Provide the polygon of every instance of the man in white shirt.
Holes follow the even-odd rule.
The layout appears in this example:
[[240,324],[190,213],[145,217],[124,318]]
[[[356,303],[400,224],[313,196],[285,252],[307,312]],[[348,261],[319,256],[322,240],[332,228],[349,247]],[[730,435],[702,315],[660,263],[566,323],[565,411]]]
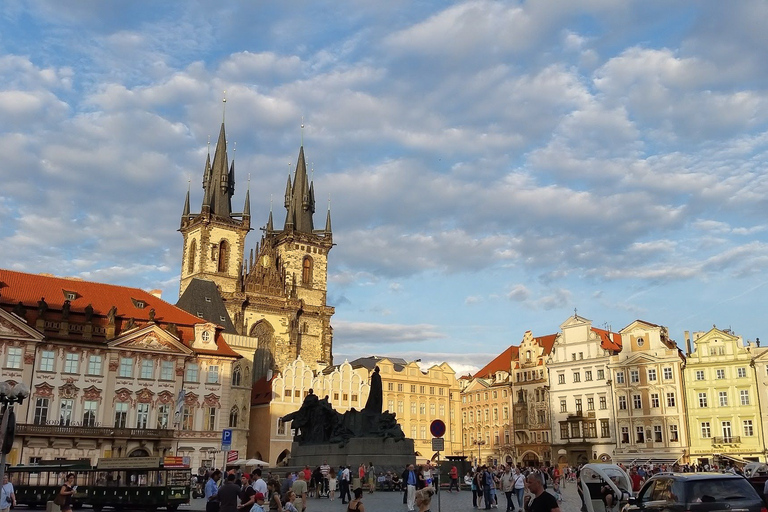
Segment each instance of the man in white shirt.
[[322,485],[322,490],[317,497],[320,498],[320,494],[324,494],[327,495],[329,491],[329,476],[331,467],[325,460],[320,468],[323,480]]
[[264,496],[268,496],[267,484],[262,478],[262,472],[261,468],[257,468],[252,472],[255,476],[252,486],[256,492],[261,492]]

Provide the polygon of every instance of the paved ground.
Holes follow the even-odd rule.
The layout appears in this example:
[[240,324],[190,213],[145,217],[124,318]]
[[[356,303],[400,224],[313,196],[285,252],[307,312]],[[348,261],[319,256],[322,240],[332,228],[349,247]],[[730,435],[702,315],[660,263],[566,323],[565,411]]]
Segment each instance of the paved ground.
[[[366,512],[407,512],[407,507],[402,504],[402,492],[377,492],[372,495],[366,493],[363,497]],[[431,512],[446,512],[473,511],[471,491],[466,491],[449,493],[445,490],[440,493],[440,507],[438,508],[437,495],[432,499]],[[341,500],[330,501],[326,499],[318,499],[310,498],[308,503],[307,512],[346,512],[346,506],[341,504]],[[576,492],[575,483],[569,483],[564,490],[561,506],[561,512],[580,512],[580,501]],[[205,503],[203,499],[195,499],[189,509],[197,511],[205,511]],[[502,512],[506,511],[506,497],[502,494],[499,498],[499,508],[491,510]]]

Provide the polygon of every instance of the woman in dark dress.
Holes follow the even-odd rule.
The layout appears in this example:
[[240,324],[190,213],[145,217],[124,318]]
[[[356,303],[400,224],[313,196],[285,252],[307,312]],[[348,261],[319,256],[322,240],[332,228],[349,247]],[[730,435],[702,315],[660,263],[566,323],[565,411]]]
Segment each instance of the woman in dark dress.
[[76,475],[73,473],[69,473],[66,478],[66,480],[59,491],[59,495],[63,497],[64,504],[60,505],[61,512],[72,512],[72,504],[73,498],[71,497],[75,494],[77,487],[75,481]]

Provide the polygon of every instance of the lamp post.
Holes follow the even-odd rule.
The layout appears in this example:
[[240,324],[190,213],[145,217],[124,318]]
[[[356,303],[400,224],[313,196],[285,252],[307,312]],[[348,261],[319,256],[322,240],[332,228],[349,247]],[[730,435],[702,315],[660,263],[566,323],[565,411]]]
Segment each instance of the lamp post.
[[2,440],[2,445],[0,448],[0,483],[5,473],[6,460],[6,456],[12,449],[15,433],[15,421],[14,404],[18,403],[22,404],[25,399],[29,396],[29,389],[27,385],[23,383],[19,383],[12,387],[9,383],[4,381],[0,383],[0,405],[2,405],[0,428],[0,437]]
[[478,455],[477,464],[478,468],[480,466],[481,458],[481,446],[486,444],[485,440],[478,439],[472,442],[476,445],[478,446]]

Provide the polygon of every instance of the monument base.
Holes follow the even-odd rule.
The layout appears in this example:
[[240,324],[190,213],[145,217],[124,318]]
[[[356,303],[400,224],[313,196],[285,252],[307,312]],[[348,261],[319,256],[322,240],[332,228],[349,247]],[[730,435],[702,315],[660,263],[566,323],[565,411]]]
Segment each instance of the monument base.
[[300,445],[296,442],[292,443],[289,465],[302,467],[307,466],[314,468],[326,462],[333,467],[337,467],[341,465],[357,467],[363,462],[366,466],[372,462],[378,471],[396,470],[399,475],[408,464],[415,464],[414,440],[410,439],[405,439],[397,441],[391,438],[371,437],[357,437],[351,439],[342,447],[337,443],[311,444]]

